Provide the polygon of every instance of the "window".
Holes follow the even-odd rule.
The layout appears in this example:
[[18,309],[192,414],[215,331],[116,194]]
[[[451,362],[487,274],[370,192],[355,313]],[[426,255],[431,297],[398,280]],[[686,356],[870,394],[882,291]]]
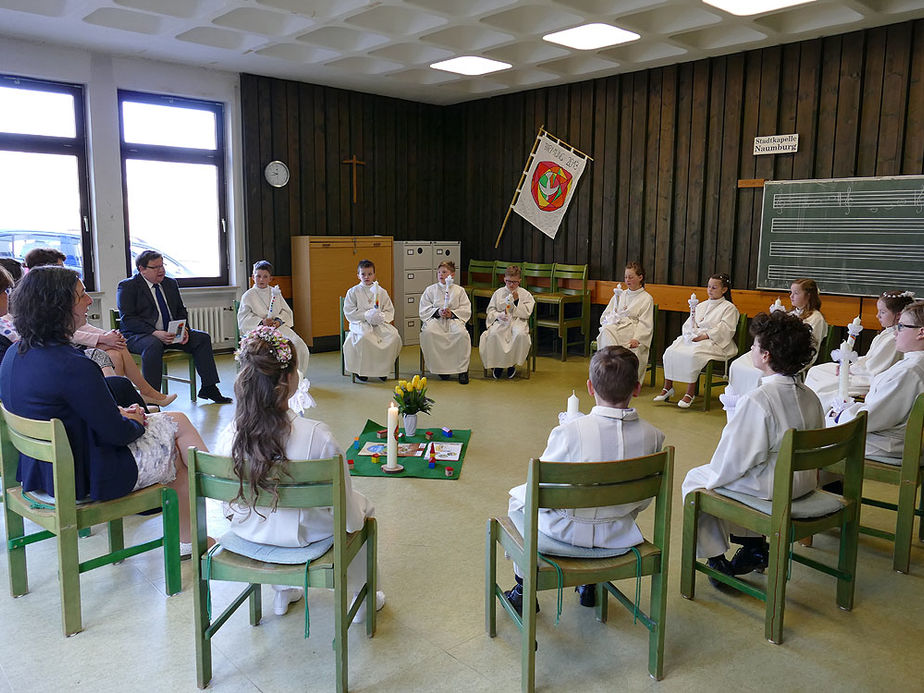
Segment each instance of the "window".
[[135,271],[134,258],[143,250],[154,249],[163,254],[167,273],[184,286],[228,285],[229,275],[227,255],[224,123],[222,104],[168,96],[119,91],[123,186],[129,274]]
[[89,213],[88,178],[83,92],[80,86],[0,75],[0,257],[12,257],[21,261],[31,249],[43,247],[56,248],[66,255],[65,265],[79,272],[87,289],[95,288]]

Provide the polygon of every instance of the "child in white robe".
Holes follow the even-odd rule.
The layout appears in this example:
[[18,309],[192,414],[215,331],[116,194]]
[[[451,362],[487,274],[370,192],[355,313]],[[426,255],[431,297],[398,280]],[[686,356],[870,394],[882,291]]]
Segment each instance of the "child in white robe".
[[649,353],[653,330],[653,299],[644,287],[645,271],[639,262],[630,262],[625,266],[624,279],[628,289],[615,293],[601,316],[601,327],[597,339],[598,349],[610,346],[624,346],[633,351],[639,359],[639,381],[643,381],[649,358]]
[[[710,463],[695,467],[688,472],[682,484],[682,497],[697,489],[726,488],[767,500],[772,498],[775,466],[784,434],[790,429],[803,430],[824,427],[824,414],[817,396],[800,381],[798,375],[812,357],[811,331],[807,324],[794,316],[779,311],[769,315],[761,313],[753,319],[750,332],[755,337],[750,353],[754,366],[763,373],[760,386],[740,398],[735,416],[728,421]],[[711,515],[700,514],[697,529],[696,556],[708,559],[708,566],[729,575],[738,575],[767,568],[769,547],[764,537],[753,535]],[[794,473],[792,496],[797,498],[815,489],[818,481],[814,470]],[[742,546],[730,561],[725,557],[730,532],[738,535],[731,538]],[[710,578],[710,582],[719,589],[726,589],[724,584]]]
[[901,463],[905,431],[913,403],[919,394],[924,393],[924,300],[911,303],[904,309],[896,326],[895,345],[897,350],[904,357],[887,370],[874,377],[864,402],[851,405],[842,412],[831,411],[826,420],[828,426],[854,419],[860,411],[867,411],[866,455],[875,457],[881,461],[893,460],[896,465]]
[[[821,312],[821,300],[817,283],[811,279],[798,279],[792,282],[790,289],[790,298],[792,306],[790,313],[806,322],[812,330],[812,344],[816,351],[809,366],[817,360],[821,343],[827,333],[828,326]],[[733,361],[730,367],[729,384],[722,399],[723,403],[731,396],[740,396],[758,387],[762,373],[753,366],[749,354],[743,354]],[[775,309],[771,306],[771,312]],[[730,410],[733,411],[733,403]]]
[[[873,378],[895,364],[903,356],[895,349],[895,331],[903,309],[913,301],[913,292],[886,291],[877,299],[877,317],[883,329],[873,340],[866,354],[850,365],[848,397],[865,396],[869,389]],[[830,410],[838,392],[839,378],[839,363],[830,362],[814,366],[808,371],[805,382],[808,387],[815,391],[826,410]]]
[[260,260],[253,265],[252,275],[255,284],[242,295],[238,311],[238,324],[241,336],[261,325],[274,327],[293,344],[297,352],[300,376],[305,377],[310,353],[307,346],[294,330],[294,315],[278,288],[269,286],[273,279],[273,267],[267,260]]
[[493,293],[486,312],[486,330],[481,334],[479,344],[479,354],[485,368],[492,370],[494,379],[502,377],[506,368],[506,378],[513,378],[516,373],[516,366],[527,361],[531,346],[529,318],[534,308],[535,302],[531,294],[520,286],[521,278],[521,270],[516,264],[506,267],[504,279],[506,285]]
[[[241,478],[271,498],[274,486],[289,460],[323,459],[343,453],[325,423],[300,417],[288,408],[288,401],[298,387],[297,355],[288,340],[272,327],[262,326],[244,336],[236,357],[242,366],[235,383],[236,408],[234,421],[221,433],[216,454],[231,456],[239,466]],[[284,547],[301,547],[332,536],[333,528],[333,509],[319,507],[302,509],[255,506],[252,497],[240,496],[224,507],[225,515],[230,515],[232,532],[251,542]],[[362,529],[365,518],[374,516],[374,506],[366,497],[352,489],[350,473],[344,458],[344,473],[347,533]],[[274,613],[281,616],[287,612],[289,605],[302,597],[304,589],[275,584]],[[347,576],[348,585],[355,593],[365,580],[365,546],[349,565]],[[376,608],[381,610],[385,600],[384,592],[376,592]]]
[[471,349],[471,340],[466,327],[472,312],[470,300],[464,288],[453,282],[456,269],[454,261],[444,261],[438,265],[438,282],[425,289],[419,303],[419,316],[422,322],[420,337],[420,347],[424,357],[426,368],[432,373],[438,374],[441,380],[448,380],[453,374],[457,374],[460,384],[468,384]]
[[730,278],[725,274],[715,274],[710,277],[707,284],[708,301],[697,303],[682,328],[682,334],[664,351],[663,362],[665,380],[661,393],[654,397],[654,401],[667,401],[674,395],[673,380],[689,383],[686,392],[677,404],[682,408],[689,408],[692,404],[700,371],[711,359],[727,359],[738,353],[735,339],[739,313],[731,300]]
[[[665,435],[652,425],[640,419],[636,410],[630,407],[631,400],[642,389],[638,379],[638,358],[626,347],[614,346],[598,350],[591,360],[586,388],[597,404],[588,415],[579,417],[553,429],[540,459],[544,461],[583,463],[625,459],[652,454],[662,450]],[[567,509],[539,508],[538,531],[556,540],[582,547],[627,548],[643,543],[644,538],[635,521],[637,516],[651,501],[647,499],[639,502],[599,508]],[[510,489],[508,513],[511,517],[525,509],[526,484]],[[517,585],[504,594],[517,611],[522,614],[522,578],[517,574]],[[578,588],[583,606],[594,606],[595,592],[592,584]]]
[[401,338],[396,328],[391,324],[394,319],[394,307],[388,293],[376,281],[375,266],[372,261],[365,259],[358,263],[357,273],[359,283],[347,291],[343,308],[344,314],[350,325],[349,333],[344,344],[344,362],[346,370],[356,374],[363,383],[370,377],[376,377],[385,382],[402,348]]

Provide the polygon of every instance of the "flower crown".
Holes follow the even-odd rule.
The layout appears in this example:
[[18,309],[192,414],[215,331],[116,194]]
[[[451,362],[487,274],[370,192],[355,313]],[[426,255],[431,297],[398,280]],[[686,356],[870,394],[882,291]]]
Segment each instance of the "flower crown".
[[235,353],[235,360],[241,362],[243,353],[252,348],[261,341],[269,344],[274,356],[279,363],[285,366],[291,362],[293,353],[291,343],[274,327],[262,325],[247,333],[242,339],[238,349]]

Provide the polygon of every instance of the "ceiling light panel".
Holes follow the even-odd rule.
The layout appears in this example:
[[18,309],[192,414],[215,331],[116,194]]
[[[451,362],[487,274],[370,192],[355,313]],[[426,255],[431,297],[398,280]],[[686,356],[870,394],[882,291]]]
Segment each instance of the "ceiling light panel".
[[565,30],[556,32],[542,36],[543,40],[581,50],[593,50],[629,42],[640,38],[639,34],[607,24],[599,23],[591,23]]
[[816,1],[814,0],[703,0],[706,4],[711,5],[731,14],[738,16],[748,16],[760,14],[807,3]]
[[511,64],[493,60],[477,56],[461,56],[455,58],[431,64],[430,68],[471,76],[477,76],[511,68]]

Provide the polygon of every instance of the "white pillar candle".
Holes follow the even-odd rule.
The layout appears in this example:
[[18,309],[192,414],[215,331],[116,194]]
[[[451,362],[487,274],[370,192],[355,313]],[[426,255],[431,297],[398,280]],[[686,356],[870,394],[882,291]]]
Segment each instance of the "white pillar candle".
[[570,415],[579,413],[579,400],[575,393],[573,389],[572,394],[567,401],[567,413]]
[[847,342],[848,346],[848,349],[852,351],[857,337],[863,329],[859,315],[847,326],[848,334]]
[[387,413],[387,457],[386,466],[392,469],[397,466],[397,446],[398,424],[398,408],[393,400],[389,406]]
[[850,348],[845,340],[840,347],[840,359],[838,389],[838,399],[841,401],[846,401],[848,397],[849,385],[849,371],[850,363],[848,355]]

